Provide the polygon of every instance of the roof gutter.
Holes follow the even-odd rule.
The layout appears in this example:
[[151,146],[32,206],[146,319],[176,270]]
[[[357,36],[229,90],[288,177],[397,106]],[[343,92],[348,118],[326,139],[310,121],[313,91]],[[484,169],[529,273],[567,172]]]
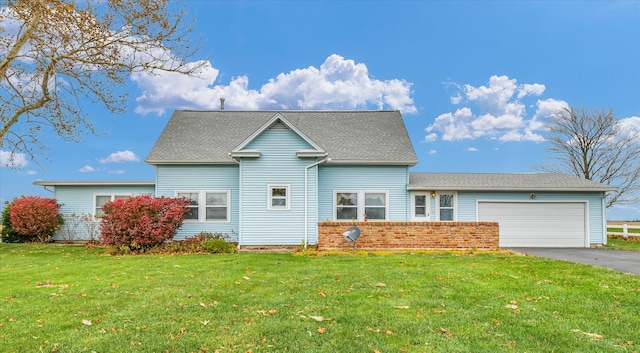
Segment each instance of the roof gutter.
[[498,187],[485,187],[483,188],[467,186],[458,186],[452,185],[450,186],[409,186],[406,190],[413,191],[421,191],[425,190],[446,191],[454,190],[459,191],[538,191],[561,192],[598,192],[613,191],[617,188],[569,188],[537,187],[514,187],[510,188]]

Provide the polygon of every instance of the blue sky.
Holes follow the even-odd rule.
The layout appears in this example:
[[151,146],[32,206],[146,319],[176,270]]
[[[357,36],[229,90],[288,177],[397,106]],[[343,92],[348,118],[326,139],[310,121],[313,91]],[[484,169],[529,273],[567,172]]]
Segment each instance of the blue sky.
[[[18,155],[20,169],[6,167],[7,150],[0,151],[0,202],[21,195],[52,195],[31,183],[38,180],[153,180],[155,170],[143,161],[174,109],[219,109],[219,97],[225,97],[226,110],[283,109],[401,109],[420,162],[412,171],[443,172],[535,172],[534,167],[549,161],[544,138],[550,112],[565,106],[613,109],[617,117],[640,129],[640,1],[326,1],[186,1],[186,9],[197,21],[192,35],[203,40],[202,51],[193,59],[207,62],[197,79],[165,74],[132,76],[125,88],[131,99],[128,113],[114,117],[106,109],[86,102],[84,106],[95,120],[101,136],[87,136],[82,144],[65,143],[53,136],[46,137],[50,148],[37,158],[40,164]],[[640,219],[640,204],[609,209],[608,219]]]

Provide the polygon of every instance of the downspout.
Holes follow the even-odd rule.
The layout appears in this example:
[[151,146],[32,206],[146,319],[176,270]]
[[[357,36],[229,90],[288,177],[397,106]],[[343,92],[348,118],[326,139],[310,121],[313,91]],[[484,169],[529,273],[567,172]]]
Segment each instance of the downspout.
[[[329,154],[325,154],[325,157],[323,160],[317,161],[305,167],[304,176],[304,235],[304,248],[307,249],[308,239],[308,170],[313,167],[325,162],[330,161],[330,158],[326,157]],[[316,173],[316,182],[318,178],[318,173]],[[316,197],[317,195],[317,189],[316,187]],[[316,214],[317,212],[317,206],[316,208]]]
[[242,164],[240,159],[240,161],[233,157],[230,158],[239,165],[239,170],[238,183],[239,181],[238,190],[239,195],[238,196],[238,218],[239,216],[238,225],[239,229],[238,230],[238,249],[240,249],[242,242],[241,240],[243,232],[242,231],[243,225],[242,198]]
[[[606,192],[603,192],[602,197],[602,208],[603,236],[603,245],[607,246],[608,238],[608,233],[606,215]],[[589,237],[590,239],[590,234]]]

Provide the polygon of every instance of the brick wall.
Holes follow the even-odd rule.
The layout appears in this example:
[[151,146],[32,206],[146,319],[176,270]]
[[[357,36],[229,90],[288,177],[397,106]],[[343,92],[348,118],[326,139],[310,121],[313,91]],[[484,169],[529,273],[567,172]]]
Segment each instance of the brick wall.
[[361,232],[357,242],[357,248],[362,249],[487,249],[497,249],[499,245],[499,228],[497,222],[319,222],[318,248],[326,250],[331,249],[338,249],[353,248],[353,243],[345,240],[343,234],[350,226],[358,226]]

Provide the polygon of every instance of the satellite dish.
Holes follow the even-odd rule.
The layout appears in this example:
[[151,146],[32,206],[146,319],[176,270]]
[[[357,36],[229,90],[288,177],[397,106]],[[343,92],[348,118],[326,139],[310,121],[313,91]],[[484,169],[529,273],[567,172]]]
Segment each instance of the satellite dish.
[[346,241],[353,242],[354,244],[354,250],[356,247],[356,242],[360,235],[360,231],[359,227],[355,226],[352,226],[343,233],[343,236]]

